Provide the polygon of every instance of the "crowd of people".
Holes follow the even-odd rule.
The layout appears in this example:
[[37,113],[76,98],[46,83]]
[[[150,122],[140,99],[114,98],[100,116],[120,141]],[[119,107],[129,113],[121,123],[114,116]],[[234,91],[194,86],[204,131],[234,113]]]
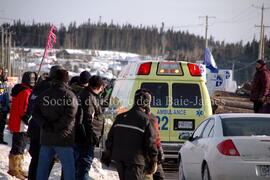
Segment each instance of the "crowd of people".
[[[44,73],[40,77],[34,72],[25,72],[22,77],[21,83],[17,84],[12,88],[11,95],[11,105],[9,105],[9,93],[0,87],[1,97],[1,126],[0,143],[7,144],[3,138],[3,134],[6,122],[12,135],[12,143],[9,155],[9,174],[19,179],[39,180],[48,179],[55,162],[60,161],[62,166],[61,179],[70,180],[90,180],[89,173],[94,157],[95,148],[99,146],[104,130],[105,121],[104,112],[106,104],[108,104],[108,97],[112,90],[112,85],[107,83],[99,76],[91,76],[89,72],[85,71],[78,76],[70,78],[67,70],[60,65],[56,65],[51,68],[49,73]],[[158,123],[155,117],[150,110],[150,102],[152,98],[151,91],[144,89],[140,89],[136,92],[134,106],[128,111],[117,116],[109,133],[106,143],[106,148],[102,154],[101,162],[108,166],[114,161],[121,180],[139,179],[164,179],[164,173],[161,164],[164,157],[158,131]],[[24,154],[28,143],[30,144],[28,151],[31,156],[28,172],[23,171]],[[1,79],[1,86],[6,80],[4,75],[4,70],[0,68]],[[11,113],[7,122],[7,113]]]
[[[21,83],[15,85],[11,91],[11,104],[7,86],[7,71],[0,67],[0,102],[1,106],[0,117],[0,144],[8,144],[4,140],[4,131],[6,123],[12,134],[12,144],[9,156],[9,174],[19,179],[40,180],[47,180],[56,161],[60,160],[62,167],[61,179],[70,180],[90,180],[89,173],[94,157],[95,148],[99,146],[104,130],[105,119],[104,114],[105,107],[108,102],[109,95],[112,90],[112,85],[107,85],[100,76],[91,76],[89,72],[85,71],[78,76],[70,78],[67,70],[60,65],[56,65],[51,68],[49,73],[44,73],[40,77],[34,72],[25,72],[22,77]],[[154,114],[151,113],[150,106],[153,94],[147,89],[139,89],[135,92],[134,103],[132,108],[126,112],[117,115],[109,132],[105,145],[105,149],[102,154],[101,162],[108,166],[114,161],[120,180],[157,180],[164,179],[164,175],[162,164],[164,157],[158,130],[158,123]],[[253,81],[253,87],[251,93],[251,99],[254,103],[254,112],[269,113],[270,99],[270,74],[263,60],[256,61],[256,71]],[[30,143],[29,152],[32,158],[29,166],[28,173],[23,171],[24,154],[28,143]],[[6,117],[10,113],[8,121]]]

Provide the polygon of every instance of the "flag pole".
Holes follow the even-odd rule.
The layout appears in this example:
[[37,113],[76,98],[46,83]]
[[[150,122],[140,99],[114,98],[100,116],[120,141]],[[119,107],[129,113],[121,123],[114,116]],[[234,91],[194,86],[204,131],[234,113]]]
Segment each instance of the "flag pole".
[[41,70],[42,65],[45,57],[45,55],[47,52],[47,46],[46,46],[44,51],[43,56],[41,60],[37,74],[37,78],[38,77]]
[[52,25],[48,34],[48,38],[46,44],[45,50],[44,51],[43,56],[41,60],[37,74],[37,78],[39,76],[43,62],[45,58],[48,58],[48,49],[52,49],[53,47],[53,43],[56,43],[56,36],[53,31],[58,29],[53,25]]

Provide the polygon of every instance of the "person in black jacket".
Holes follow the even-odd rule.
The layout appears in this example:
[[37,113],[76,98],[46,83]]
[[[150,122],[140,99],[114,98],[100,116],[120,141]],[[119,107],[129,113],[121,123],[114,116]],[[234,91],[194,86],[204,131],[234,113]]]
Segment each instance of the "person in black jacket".
[[102,109],[99,100],[99,95],[102,91],[104,87],[104,84],[100,76],[92,76],[89,80],[89,85],[78,93],[78,99],[80,104],[76,120],[76,127],[80,126],[83,128],[79,128],[76,132],[76,144],[75,148],[76,170],[76,180],[85,180],[90,178],[88,174],[94,157],[94,152],[95,146],[98,146],[103,133],[104,125],[104,118]]
[[[60,69],[64,69],[65,68],[59,65],[56,65],[51,67],[48,77],[43,77],[46,79],[43,79],[37,82],[37,85],[33,88],[33,92],[30,96],[27,113],[27,117],[26,118],[30,119],[27,134],[29,136],[30,140],[29,153],[31,156],[31,160],[29,165],[28,174],[28,180],[36,180],[37,169],[39,156],[40,146],[40,128],[35,119],[31,118],[35,101],[36,98],[43,92],[51,87],[53,79],[55,79],[56,71]],[[51,163],[49,172],[50,172],[54,164],[54,159]],[[61,180],[63,180],[63,176],[61,173]]]
[[52,85],[49,89],[40,94],[36,99],[34,108],[33,113],[33,117],[38,124],[41,129],[40,140],[41,147],[40,149],[38,165],[37,176],[38,180],[48,180],[49,167],[55,155],[58,155],[62,165],[65,180],[75,180],[75,170],[74,153],[73,149],[75,137],[74,129],[75,121],[75,116],[77,112],[78,103],[75,94],[69,89],[68,84],[68,71],[61,69],[56,71],[55,79],[53,80]]
[[[70,82],[70,86],[72,90],[76,95],[84,88],[88,86],[90,77],[91,77],[90,73],[88,71],[85,71],[81,72],[77,82],[76,81],[72,83],[73,82]],[[75,77],[76,79],[76,76]]]
[[[155,128],[151,125],[149,117],[146,112],[147,111],[151,101],[151,94],[139,90],[135,95],[134,104],[132,108],[128,111],[124,113],[118,115],[115,120],[113,125],[110,130],[106,142],[106,150],[104,153],[104,157],[111,155],[112,160],[116,161],[117,170],[120,178],[120,180],[140,180],[144,179],[145,173],[152,174],[155,171],[157,162],[157,154],[156,135]],[[148,166],[145,172],[145,165],[146,158],[149,158]]]

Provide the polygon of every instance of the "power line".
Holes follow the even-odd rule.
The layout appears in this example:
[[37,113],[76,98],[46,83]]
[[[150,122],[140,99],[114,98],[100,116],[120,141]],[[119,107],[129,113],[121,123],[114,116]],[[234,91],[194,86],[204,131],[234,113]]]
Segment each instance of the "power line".
[[252,13],[251,15],[250,13],[250,16],[245,17],[242,19],[230,21],[226,21],[228,20],[225,21],[221,20],[223,21],[218,21],[214,22],[214,24],[218,23],[217,24],[223,23],[226,24],[233,23],[231,24],[236,23],[241,23],[245,22],[250,21],[250,20],[255,18],[258,17],[258,14],[254,15],[252,15],[256,13]]
[[261,18],[260,33],[260,40],[259,53],[258,58],[260,59],[264,58],[264,26],[265,28],[264,23],[264,10],[269,9],[270,9],[270,7],[264,7],[264,4],[262,4],[262,7],[257,7],[259,6],[252,5],[254,8],[261,9]]
[[251,63],[246,65],[246,66],[239,68],[234,70],[234,72],[237,72],[247,68],[254,64],[256,64],[256,61],[255,61]]
[[[232,17],[227,19],[227,21],[231,21],[236,19],[250,10],[251,6],[249,6],[243,10],[238,14]],[[226,21],[226,20],[225,19],[225,21]]]

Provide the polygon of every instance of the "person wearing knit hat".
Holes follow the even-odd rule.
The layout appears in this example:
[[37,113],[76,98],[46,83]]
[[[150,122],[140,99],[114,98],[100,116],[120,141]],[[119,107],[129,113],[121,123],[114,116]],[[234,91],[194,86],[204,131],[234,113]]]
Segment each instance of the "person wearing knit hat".
[[51,67],[49,74],[49,78],[54,79],[55,75],[57,70],[62,69],[66,69],[61,65],[55,65]]
[[264,66],[265,64],[264,60],[260,59],[255,62],[261,65]]
[[[29,123],[27,134],[29,136],[30,140],[29,153],[31,157],[31,159],[28,170],[28,180],[36,180],[37,169],[39,160],[39,154],[41,145],[40,144],[40,126],[39,126],[34,118],[32,118]],[[57,70],[66,69],[61,65],[55,65],[51,67],[50,72],[42,75],[34,88],[30,98],[28,109],[27,111],[29,116],[32,116],[32,114],[36,98],[40,95],[45,91],[51,88],[55,79]],[[54,161],[51,162],[49,173],[54,165]],[[61,175],[61,179],[63,179],[63,175]]]
[[75,94],[77,94],[83,89],[89,85],[89,80],[91,76],[89,72],[87,71],[83,71],[82,73],[81,71],[79,78],[78,77],[78,82],[71,83],[70,86],[72,90]]
[[80,103],[77,114],[76,118],[76,122],[75,131],[76,132],[75,141],[76,144],[74,148],[75,149],[76,171],[76,180],[83,180],[90,179],[89,174],[90,169],[94,158],[95,147],[99,145],[101,138],[103,135],[103,131],[105,120],[102,108],[100,104],[99,94],[103,91],[104,86],[104,82],[100,76],[92,76],[89,80],[89,85],[82,90],[77,94],[78,100]]
[[79,83],[84,86],[86,86],[84,87],[88,86],[89,80],[91,76],[89,72],[88,71],[84,71],[80,73]]
[[258,113],[262,106],[266,98],[266,96],[269,92],[270,84],[270,75],[269,70],[268,70],[264,61],[265,60],[260,59],[256,61],[256,72],[255,72],[252,84],[251,96],[250,99],[254,104],[253,108],[255,113]]
[[74,93],[69,89],[68,82],[69,78],[68,71],[63,69],[58,69],[55,73],[54,79],[50,88],[43,92],[36,98],[32,114],[33,118],[40,128],[40,147],[36,179],[39,180],[48,180],[48,175],[50,171],[50,166],[56,154],[61,162],[64,178],[66,180],[75,180],[75,171],[74,150],[73,150],[75,134],[74,128],[75,124],[75,118],[77,111],[78,106],[78,102],[76,97]]

